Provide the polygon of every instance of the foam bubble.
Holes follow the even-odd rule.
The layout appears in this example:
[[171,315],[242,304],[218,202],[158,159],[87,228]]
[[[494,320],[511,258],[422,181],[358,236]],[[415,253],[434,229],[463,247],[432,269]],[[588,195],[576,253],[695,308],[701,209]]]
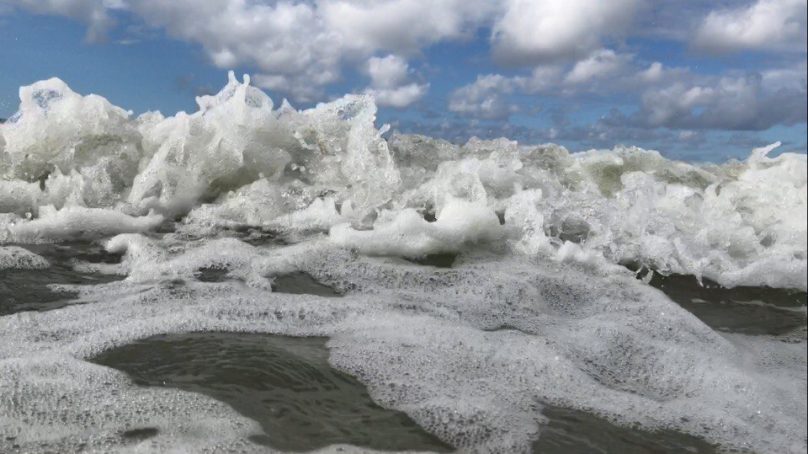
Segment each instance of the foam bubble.
[[[135,117],[96,95],[80,96],[56,78],[21,88],[20,112],[2,128],[0,208],[35,220],[27,227],[19,221],[17,240],[66,238],[78,231],[49,229],[52,206],[64,216],[82,209],[103,209],[86,215],[106,219],[94,235],[141,231],[155,224],[149,209],[168,217],[186,214],[182,228],[195,235],[214,235],[222,229],[248,225],[304,236],[330,230],[333,242],[373,254],[423,255],[435,251],[455,251],[465,243],[507,243],[512,253],[591,263],[639,263],[660,272],[703,276],[726,286],[751,285],[806,289],[808,271],[806,156],[789,153],[767,157],[777,144],[754,150],[747,161],[713,165],[697,165],[667,160],[657,152],[631,147],[573,153],[554,145],[525,147],[504,139],[489,141],[473,139],[463,146],[421,136],[393,135],[388,142],[374,125],[376,108],[369,97],[349,96],[300,112],[285,103],[277,109],[266,94],[230,73],[228,84],[216,95],[198,98],[199,111],[166,117],[154,112]],[[464,209],[474,219],[449,227],[447,219],[429,225],[416,219],[413,210],[432,217],[461,203],[496,212],[506,225],[495,236],[492,217]],[[145,218],[111,221],[109,210]]]
[[34,270],[46,268],[50,266],[49,262],[44,258],[23,248],[15,246],[0,246],[0,270],[10,269],[27,270]]
[[[655,290],[625,274],[597,276],[576,264],[484,259],[443,270],[348,254],[326,242],[265,250],[227,239],[188,245],[169,237],[159,240],[131,235],[117,237],[107,248],[126,248],[128,280],[97,286],[75,286],[82,304],[42,313],[20,313],[0,318],[0,383],[11,383],[25,405],[16,405],[14,399],[0,399],[4,421],[0,433],[16,437],[23,450],[87,445],[92,450],[109,450],[124,443],[112,435],[147,422],[160,431],[154,442],[161,449],[231,449],[255,431],[255,425],[208,398],[181,392],[138,388],[113,371],[79,361],[114,346],[160,333],[203,331],[234,331],[329,336],[330,362],[367,383],[374,399],[386,406],[405,411],[427,430],[460,449],[488,451],[525,451],[541,433],[542,402],[598,413],[619,424],[683,431],[732,448],[795,453],[805,449],[805,402],[792,396],[805,386],[805,341],[790,345],[765,338],[719,335]],[[246,272],[268,280],[281,268],[299,270],[343,291],[343,298],[277,294],[242,282]],[[228,270],[229,281],[197,282],[192,271],[209,265]]]
[[490,208],[461,200],[448,201],[433,223],[429,223],[413,209],[405,209],[396,213],[380,217],[374,224],[374,230],[363,231],[352,229],[347,223],[333,227],[329,234],[332,241],[339,245],[372,255],[397,255],[411,257],[421,257],[431,254],[450,252],[459,253],[464,246],[475,243],[492,241],[502,236],[502,230],[496,215]]
[[76,238],[98,238],[125,232],[141,232],[153,229],[163,222],[163,216],[155,214],[150,214],[146,216],[133,217],[114,210],[95,208],[88,208],[73,206],[57,210],[52,206],[40,207],[40,217],[34,220],[18,222],[7,227],[11,241],[28,242],[49,241]]

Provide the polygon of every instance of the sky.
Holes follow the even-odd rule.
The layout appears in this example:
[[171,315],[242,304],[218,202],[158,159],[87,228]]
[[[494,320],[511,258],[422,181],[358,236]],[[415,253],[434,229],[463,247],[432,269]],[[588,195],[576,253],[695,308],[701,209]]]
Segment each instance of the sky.
[[137,114],[154,109],[166,114],[196,110],[195,96],[218,91],[227,82],[227,70],[250,74],[252,83],[267,92],[279,106],[284,97],[301,109],[353,92],[373,95],[380,109],[378,120],[401,132],[424,134],[462,143],[474,136],[485,138],[508,137],[525,144],[555,142],[575,151],[629,144],[657,150],[669,157],[698,161],[719,161],[746,157],[752,148],[781,140],[781,151],[806,151],[806,0],[170,0],[0,0],[0,118],[9,117],[18,109],[18,87],[51,77],[60,77],[80,94],[96,93]]

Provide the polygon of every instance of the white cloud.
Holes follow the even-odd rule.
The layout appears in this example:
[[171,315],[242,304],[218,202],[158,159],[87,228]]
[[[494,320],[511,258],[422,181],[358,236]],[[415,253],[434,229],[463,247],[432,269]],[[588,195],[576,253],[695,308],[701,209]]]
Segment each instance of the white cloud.
[[492,39],[494,54],[499,61],[516,66],[529,66],[550,60],[567,59],[583,56],[600,47],[602,37],[621,34],[625,32],[640,0],[507,0],[504,13],[493,26]]
[[525,77],[518,77],[514,78],[514,82],[517,87],[526,93],[532,94],[544,92],[551,90],[557,89],[563,80],[564,68],[558,65],[542,65],[534,68],[529,76]]
[[777,68],[768,69],[761,72],[762,79],[762,83],[774,90],[779,89],[801,89],[805,91],[808,75],[808,61],[803,61],[791,67]]
[[530,76],[508,77],[496,74],[479,76],[475,82],[455,90],[449,100],[449,110],[468,117],[503,120],[519,109],[514,100],[519,96],[534,94],[549,96],[579,97],[584,93],[620,95],[626,100],[639,103],[637,110],[628,115],[614,109],[598,123],[600,128],[648,130],[663,128],[678,130],[764,130],[776,125],[792,125],[806,122],[807,109],[805,60],[792,66],[742,74],[734,73],[721,77],[695,74],[686,68],[664,66],[656,61],[649,65],[634,61],[631,55],[621,54],[600,50],[589,57],[566,67],[557,65],[536,67]]
[[516,106],[507,102],[505,95],[512,93],[515,87],[515,80],[499,75],[484,75],[477,78],[475,82],[457,89],[451,94],[448,107],[449,110],[464,116],[486,119],[504,119],[518,110]]
[[606,83],[611,88],[617,87],[613,80],[633,69],[629,66],[634,56],[623,54],[619,54],[607,49],[600,49],[571,65],[548,64],[536,66],[528,76],[518,76],[508,77],[497,74],[481,75],[473,82],[454,91],[449,100],[449,110],[467,116],[486,119],[504,119],[518,110],[517,106],[507,100],[510,94],[557,94],[570,95],[586,91],[593,91],[597,88],[603,88],[597,84]]
[[109,29],[113,26],[114,22],[108,14],[108,10],[121,7],[119,0],[4,0],[7,5],[26,9],[36,14],[43,14],[60,15],[85,22],[88,26],[86,40],[93,42],[102,40]]
[[672,84],[676,82],[689,83],[694,83],[695,75],[689,68],[683,67],[671,67],[663,65],[660,61],[653,62],[644,69],[640,66],[636,65],[632,76],[623,78],[621,81],[624,85],[624,89],[630,92],[637,92],[648,87],[660,87]]
[[[603,48],[611,41],[628,35],[649,37],[651,27],[664,26],[697,32],[694,38],[670,33],[669,39],[693,39],[695,45],[714,51],[746,49],[805,50],[806,0],[734,0],[749,3],[708,13],[714,2],[704,0],[641,5],[643,0],[135,0],[0,0],[0,5],[45,14],[63,15],[88,24],[88,39],[98,39],[114,25],[114,19],[124,11],[146,30],[163,30],[172,37],[200,45],[213,63],[223,68],[243,66],[253,69],[256,84],[298,101],[322,100],[327,86],[339,80],[346,68],[359,68],[370,80],[364,91],[376,97],[378,104],[403,108],[424,97],[430,86],[407,64],[407,58],[420,58],[424,49],[438,42],[471,38],[482,29],[491,29],[491,50],[496,61],[533,69],[515,76],[487,75],[451,93],[447,107],[456,114],[485,119],[504,119],[517,111],[517,96],[538,94],[570,97],[588,94],[619,93],[632,100],[644,99],[639,109],[647,126],[660,125],[697,129],[696,119],[721,127],[758,128],[775,121],[791,122],[805,116],[797,111],[805,102],[805,66],[781,69],[762,69],[757,78],[732,74],[722,83],[718,77],[698,77],[684,68],[671,68],[660,63],[637,62],[629,55]],[[753,114],[731,113],[732,102]],[[644,23],[631,23],[636,12]]]
[[711,12],[702,22],[697,32],[694,43],[698,47],[705,50],[717,52],[726,52],[747,49],[779,49],[794,48],[804,51],[806,47],[806,0],[759,0],[748,6]]
[[410,75],[410,69],[406,60],[396,55],[389,55],[385,57],[373,57],[368,60],[365,70],[371,79],[371,86],[364,91],[374,97],[378,105],[399,108],[407,107],[425,95],[428,89],[428,84],[420,84],[409,81]]
[[[345,0],[281,1],[269,4],[240,0],[171,0],[126,0],[130,10],[141,16],[151,25],[161,27],[179,38],[201,44],[217,66],[227,68],[240,64],[255,66],[260,74],[255,79],[260,86],[285,93],[297,100],[312,100],[324,97],[323,87],[340,79],[344,65],[359,65],[369,56],[381,50],[410,53],[439,40],[458,38],[476,27],[475,22],[483,17],[489,1],[441,0],[426,3],[422,0],[383,0],[372,2],[361,0]],[[418,99],[426,92],[426,85],[409,83],[392,86],[372,86],[379,104],[401,107]]]
[[663,89],[650,91],[645,93],[642,101],[644,110],[648,115],[644,117],[651,126],[662,126],[676,122],[678,118],[688,116],[695,107],[705,107],[715,97],[716,92],[712,87],[694,86],[689,86],[683,83],[677,83]]
[[660,81],[663,76],[663,65],[659,62],[654,62],[645,70],[641,71],[638,75],[639,79],[645,82],[654,83]]
[[[244,0],[0,0],[36,13],[65,15],[89,24],[88,37],[97,38],[112,26],[110,9],[120,9],[140,18],[149,26],[164,29],[170,36],[201,45],[214,64],[223,68],[245,65],[256,68],[255,82],[264,88],[283,92],[300,102],[322,98],[325,86],[338,80],[345,65],[360,65],[370,56],[382,50],[404,55],[417,53],[424,47],[442,40],[463,38],[472,34],[484,21],[489,20],[497,4],[489,0],[285,0],[266,2]],[[407,88],[380,98],[397,103],[424,90],[425,86],[405,84]]]
[[389,55],[383,58],[377,57],[373,57],[368,60],[367,67],[367,71],[371,79],[372,86],[379,88],[391,88],[402,85],[408,77],[409,67],[407,61],[400,57],[395,55]]
[[127,0],[128,8],[151,25],[163,28],[170,34],[181,39],[201,44],[216,65],[225,69],[240,64],[255,66],[265,77],[257,77],[256,82],[266,88],[283,91],[298,100],[310,100],[322,96],[322,87],[339,79],[343,50],[340,37],[326,27],[313,4],[280,2],[271,5],[235,0],[210,0],[203,2],[192,0],[173,0],[169,2],[153,0]]
[[631,125],[648,128],[664,127],[674,129],[685,129],[764,130],[778,124],[791,125],[806,122],[806,89],[805,74],[798,75],[789,68],[766,75],[755,73],[714,78],[703,78],[699,81],[677,81],[665,86],[648,89],[642,96],[640,110],[628,117],[619,115],[607,120],[613,126]]
[[565,83],[575,85],[585,83],[597,79],[612,75],[621,70],[627,64],[631,57],[626,55],[618,55],[614,51],[607,49],[602,49],[595,52],[584,60],[578,61],[564,79]]
[[447,39],[459,38],[472,33],[481,22],[491,15],[495,8],[495,2],[488,0],[381,0],[374,1],[353,0],[319,0],[317,4],[327,27],[343,37],[345,47],[367,53],[382,49],[405,54],[417,52],[424,46]]
[[403,108],[410,105],[424,96],[428,89],[428,84],[423,84],[412,83],[401,86],[387,89],[378,89],[370,88],[365,91],[374,97],[377,104],[381,106],[388,106],[398,108]]

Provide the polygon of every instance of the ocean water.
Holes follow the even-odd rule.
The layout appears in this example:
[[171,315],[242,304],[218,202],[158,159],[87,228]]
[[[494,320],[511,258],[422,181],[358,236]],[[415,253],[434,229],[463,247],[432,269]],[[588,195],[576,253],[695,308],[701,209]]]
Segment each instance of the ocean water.
[[219,94],[199,97],[197,113],[134,115],[96,95],[78,95],[57,78],[20,88],[20,111],[0,127],[0,452],[349,452],[360,451],[497,452],[806,452],[806,262],[806,156],[786,153],[769,157],[778,144],[751,151],[749,159],[716,165],[670,161],[657,152],[629,147],[573,153],[557,145],[525,146],[503,139],[456,145],[429,137],[395,134],[376,124],[372,99],[353,95],[300,112],[285,102],[276,107],[266,94],[232,76]]

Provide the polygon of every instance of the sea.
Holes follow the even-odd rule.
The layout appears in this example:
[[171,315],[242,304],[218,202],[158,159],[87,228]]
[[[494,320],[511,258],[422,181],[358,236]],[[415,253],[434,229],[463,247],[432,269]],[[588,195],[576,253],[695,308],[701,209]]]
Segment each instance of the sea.
[[471,139],[461,146],[436,138],[395,132],[377,122],[373,98],[352,94],[302,111],[280,102],[232,74],[219,94],[197,97],[197,112],[133,114],[97,95],[78,94],[56,77],[21,87],[19,111],[0,126],[0,453],[250,453],[275,452],[666,453],[804,453],[808,448],[806,405],[807,173],[805,154],[775,152],[780,143],[752,150],[746,160],[717,163],[677,162],[656,151],[627,146],[575,152],[554,144],[526,145],[506,139]]

